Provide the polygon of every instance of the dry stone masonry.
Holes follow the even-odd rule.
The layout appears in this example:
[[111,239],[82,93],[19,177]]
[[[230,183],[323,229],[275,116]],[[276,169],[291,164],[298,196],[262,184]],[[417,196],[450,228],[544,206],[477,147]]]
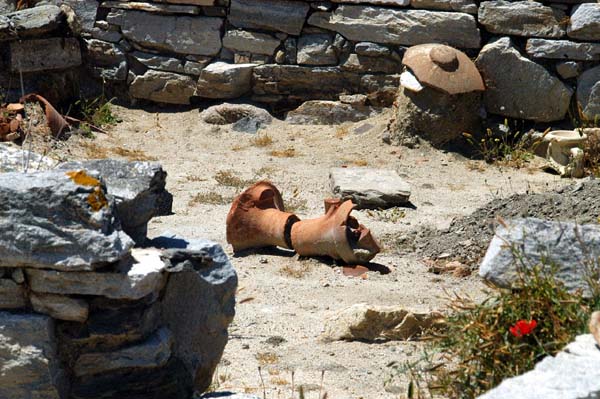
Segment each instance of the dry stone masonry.
[[88,75],[123,98],[177,104],[188,104],[200,99],[229,99],[244,97],[281,109],[288,109],[308,100],[337,101],[340,95],[367,94],[366,106],[389,106],[397,92],[404,51],[410,46],[430,42],[452,45],[475,59],[487,85],[484,100],[487,113],[543,123],[550,123],[568,118],[568,109],[578,104],[585,118],[593,119],[599,113],[600,103],[600,3],[583,0],[560,0],[547,3],[526,1],[418,0],[194,0],[143,1],[45,0],[32,8],[16,11],[14,0],[0,0],[0,87],[14,95],[19,72],[23,72],[28,91],[38,91],[50,98],[73,94],[72,87],[89,85]]
[[[220,246],[210,241],[185,239],[168,233],[152,240],[146,239],[146,224],[151,217],[169,213],[171,197],[164,189],[166,174],[157,163],[104,160],[63,164],[50,171],[27,173],[9,172],[0,174],[0,388],[1,399],[86,399],[147,398],[148,393],[164,399],[191,399],[194,390],[203,391],[208,387],[227,341],[227,328],[234,315],[234,295],[237,284],[236,274]],[[129,234],[146,247],[137,247]]]

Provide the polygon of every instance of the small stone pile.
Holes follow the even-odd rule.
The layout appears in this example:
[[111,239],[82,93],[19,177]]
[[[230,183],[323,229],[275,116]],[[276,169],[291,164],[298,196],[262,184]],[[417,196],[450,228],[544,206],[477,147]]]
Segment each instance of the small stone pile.
[[205,240],[187,240],[167,233],[151,241],[144,240],[146,248],[134,248],[135,242],[121,229],[121,225],[145,240],[145,222],[164,206],[164,173],[158,164],[138,162],[130,164],[108,160],[62,165],[62,169],[25,174],[13,172],[0,174],[0,366],[0,397],[4,399],[40,398],[49,399],[147,398],[149,393],[163,399],[190,399],[194,390],[203,391],[209,386],[227,340],[227,328],[234,315],[234,296],[237,284],[236,273],[219,245]]

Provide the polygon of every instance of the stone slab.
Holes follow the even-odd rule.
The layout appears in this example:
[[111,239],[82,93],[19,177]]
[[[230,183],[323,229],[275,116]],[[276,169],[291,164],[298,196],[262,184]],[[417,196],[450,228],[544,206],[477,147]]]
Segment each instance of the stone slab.
[[51,270],[26,269],[26,273],[31,290],[38,293],[47,293],[65,295],[85,295],[104,296],[110,298],[128,300],[137,300],[152,294],[158,294],[166,282],[166,276],[164,272],[165,264],[160,258],[160,251],[153,249],[132,249],[132,258],[124,261],[119,266],[119,270],[114,272],[75,272],[63,273]]
[[12,143],[0,143],[0,172],[31,172],[48,170],[54,167],[58,163],[53,159],[34,152],[22,149],[23,148]]
[[293,35],[299,35],[304,25],[309,8],[308,3],[301,1],[279,0],[231,0],[231,4],[230,8],[228,21],[235,26],[239,28],[243,28],[260,29],[283,32]]
[[587,43],[575,42],[567,40],[550,40],[533,38],[527,40],[526,49],[527,54],[534,58],[560,59],[584,61],[595,61],[600,60],[600,43]]
[[307,21],[311,25],[335,31],[352,41],[366,41],[399,45],[414,45],[428,43],[443,43],[460,48],[480,48],[480,35],[476,20],[472,15],[464,13],[452,13],[435,11],[385,8],[357,5],[341,5],[333,12],[314,12]]
[[252,78],[252,72],[256,64],[249,63],[241,64],[230,64],[222,62],[215,62],[205,67],[201,72],[197,86],[197,95],[201,97],[223,99],[234,98],[239,97],[249,92],[251,88]]
[[235,52],[245,52],[257,54],[261,54],[271,56],[274,54],[276,48],[281,44],[281,40],[267,34],[240,30],[228,30],[223,38],[223,46],[226,48]]
[[131,1],[124,2],[116,1],[104,1],[99,6],[103,8],[111,8],[129,10],[135,10],[163,14],[183,14],[198,15],[200,12],[200,8],[194,6],[186,5],[160,4],[147,2]]
[[123,10],[123,16],[121,22],[121,28],[123,36],[134,43],[146,48],[188,55],[200,55],[213,56],[218,54],[221,49],[221,35],[220,31],[223,24],[223,19],[214,17],[162,15],[133,10]]
[[112,352],[86,353],[78,357],[73,367],[73,371],[75,376],[79,377],[112,372],[120,370],[157,368],[165,365],[171,356],[171,349],[173,345],[173,336],[168,328],[162,328],[146,340],[139,344],[126,347],[122,349]]
[[584,40],[600,41],[600,3],[586,3],[574,7],[569,20],[569,25],[567,31],[568,36],[575,39]]
[[67,296],[48,294],[42,294],[31,292],[29,297],[33,308],[36,312],[48,315],[54,319],[79,322],[85,322],[88,317],[89,312],[89,308],[88,304],[85,300],[67,297]]
[[11,279],[0,278],[0,309],[18,309],[27,307],[28,303],[27,303],[25,287],[21,284],[17,284],[16,282]]
[[445,11],[454,11],[467,13],[472,14],[478,14],[478,7],[476,2],[472,0],[411,0],[411,7],[419,9],[425,9]]
[[312,34],[308,35],[302,35],[297,42],[297,63],[301,65],[335,65],[338,63],[338,59],[336,50],[333,46],[333,36],[329,34]]
[[376,108],[362,104],[347,104],[336,101],[314,100],[304,102],[300,107],[287,113],[285,120],[287,123],[294,124],[336,125],[346,122],[357,122],[376,115],[378,111]]
[[20,41],[15,41],[10,43],[10,69],[12,73],[25,72],[38,72],[50,70],[59,70],[74,67],[81,65],[81,53],[78,40],[74,38],[52,38],[48,39],[36,39]]
[[220,360],[228,338],[228,327],[235,314],[235,294],[238,282],[237,275],[227,256],[219,244],[206,240],[185,239],[166,232],[152,241],[152,245],[165,249],[164,260],[169,264],[170,276],[160,305],[162,322],[172,331],[175,344],[173,350],[174,357],[182,361],[191,373],[195,389],[201,392],[205,391],[211,383],[213,373]]
[[559,38],[564,36],[566,32],[562,24],[566,20],[566,16],[564,12],[534,1],[509,1],[499,0],[497,1],[485,1],[480,4],[478,16],[479,23],[483,25],[487,31],[496,34],[504,34],[530,37]]
[[7,40],[13,40],[16,38],[15,31],[19,38],[36,36],[41,37],[49,33],[58,29],[63,21],[64,15],[60,8],[54,5],[42,5],[36,7],[28,8],[4,15],[0,15],[0,41]]
[[344,200],[351,199],[358,209],[371,208],[387,208],[402,205],[406,205],[409,201],[411,190],[410,185],[399,176],[396,171],[392,170],[367,168],[332,168],[329,173],[330,185],[333,194],[338,197]]
[[57,364],[55,343],[53,339],[54,322],[48,317],[43,315],[29,314],[14,314],[6,312],[0,312],[0,397],[4,399],[57,399],[62,398],[61,394],[65,394],[63,387],[56,383],[61,371]]
[[600,397],[600,352],[592,334],[576,336],[575,341],[571,343],[555,356],[548,356],[538,363],[533,370],[516,377],[505,380],[497,387],[478,397],[478,399],[502,399],[524,397],[531,399],[580,399]]
[[[499,225],[479,269],[480,276],[499,287],[508,288],[519,285],[519,271],[516,266],[530,268],[540,264],[543,257],[547,268],[554,267],[554,276],[563,283],[568,290],[573,291],[581,289],[585,295],[590,295],[587,270],[590,260],[596,261],[600,255],[600,225],[578,225],[568,222],[555,222],[532,218],[525,218],[506,221],[506,227]],[[515,256],[521,256],[517,262]]]
[[333,3],[354,4],[369,4],[381,6],[400,7],[406,7],[411,5],[411,0],[332,0]]
[[5,237],[0,243],[0,266],[46,268],[60,270],[92,270],[97,267],[118,261],[128,254],[133,242],[119,227],[115,205],[107,199],[105,186],[92,174],[77,170],[56,170],[26,174],[13,172],[0,174],[0,237]]
[[600,120],[600,66],[592,68],[585,71],[579,76],[577,83],[577,94],[576,92],[577,101],[582,110],[583,114],[589,121]]
[[168,72],[148,69],[143,75],[139,75],[135,77],[129,88],[130,95],[134,98],[150,100],[155,102],[173,104],[190,104],[190,98],[196,93],[196,80],[189,76]]
[[542,66],[521,55],[509,37],[503,37],[487,44],[480,52],[475,62],[484,80],[486,88],[484,95],[484,103],[488,112],[505,116],[542,122],[548,122],[562,120],[567,113],[573,91],[555,76],[551,74]]

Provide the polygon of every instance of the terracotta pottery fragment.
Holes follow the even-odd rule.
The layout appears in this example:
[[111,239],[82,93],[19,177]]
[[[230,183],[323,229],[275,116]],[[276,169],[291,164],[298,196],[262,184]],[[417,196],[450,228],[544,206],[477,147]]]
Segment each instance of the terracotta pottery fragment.
[[293,248],[299,255],[308,256],[329,256],[335,259],[340,259],[347,263],[366,264],[380,251],[380,246],[367,228],[350,215],[355,206],[350,199],[342,203],[339,199],[327,199],[325,203],[326,212],[324,216],[314,219],[299,221],[291,226],[291,239]]
[[251,186],[235,199],[228,214],[226,222],[226,234],[227,240],[233,247],[234,251],[240,251],[245,249],[275,246],[292,249],[291,238],[291,226],[299,220],[295,214],[285,212],[281,194],[275,186],[269,182],[261,181]]

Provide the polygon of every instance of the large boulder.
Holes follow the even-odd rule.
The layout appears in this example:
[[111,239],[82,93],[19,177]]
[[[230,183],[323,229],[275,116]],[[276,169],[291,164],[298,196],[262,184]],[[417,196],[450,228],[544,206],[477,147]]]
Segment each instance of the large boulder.
[[600,66],[586,70],[578,79],[577,88],[577,101],[581,108],[584,117],[592,121],[600,118]]
[[205,391],[211,383],[213,374],[219,362],[228,339],[228,327],[235,315],[235,294],[237,287],[237,274],[220,245],[207,240],[186,240],[169,233],[165,233],[152,241],[156,247],[167,248],[163,257],[170,275],[160,305],[162,322],[173,332],[174,344],[173,353],[176,358],[181,360],[191,374],[195,388],[200,391]]
[[314,100],[305,102],[299,107],[287,113],[285,121],[291,124],[304,124],[331,125],[340,124],[346,122],[357,122],[368,118],[377,114],[379,110],[371,106],[359,104],[348,104],[337,101],[329,101]]
[[484,102],[488,112],[514,118],[533,120],[537,122],[548,122],[562,120],[566,115],[573,92],[559,79],[551,74],[542,66],[522,56],[509,37],[503,37],[485,45],[475,62],[485,82],[486,88],[484,95]]
[[81,65],[81,53],[78,40],[74,38],[50,38],[46,39],[36,39],[10,42],[10,68],[12,73],[25,72],[38,72],[52,70],[58,70],[75,67]]
[[122,229],[138,244],[142,244],[146,241],[147,225],[150,219],[156,216],[167,215],[171,214],[172,208],[172,195],[165,190],[167,174],[159,163],[152,162],[133,162],[111,159],[69,162],[61,164],[58,168],[67,170],[82,169],[96,171],[101,176],[107,187],[107,194],[115,200],[118,215],[121,221]]
[[200,77],[197,84],[197,90],[196,94],[201,97],[220,99],[227,99],[239,97],[249,92],[251,88],[252,71],[256,65],[251,63],[245,64],[230,64],[223,62],[216,62],[209,65],[201,71]]
[[581,40],[587,40],[596,41],[600,40],[600,3],[588,3],[579,5],[574,8],[569,20],[569,24],[567,32],[569,37]]
[[115,206],[113,202],[107,199],[105,186],[97,177],[80,170],[57,170],[30,174],[10,173],[0,174],[0,238],[0,266],[16,267],[21,266],[44,268],[59,270],[91,270],[119,260],[128,254],[133,242],[120,228]]
[[168,72],[151,70],[149,69],[143,75],[139,75],[135,77],[129,88],[129,93],[133,98],[150,100],[161,103],[178,104],[190,104],[190,98],[196,93],[196,80],[189,76]]
[[299,35],[305,22],[305,19],[309,9],[309,5],[305,2],[285,0],[232,0],[229,12],[228,22],[239,28],[246,28],[270,30],[282,32],[294,35]]
[[501,399],[523,397],[530,399],[571,399],[596,398],[600,396],[600,367],[600,351],[591,334],[576,336],[575,341],[569,344],[555,356],[548,356],[538,363],[533,370],[518,376],[505,380],[497,387],[478,397],[478,399]]
[[54,326],[53,320],[46,316],[33,314],[14,314],[0,311],[0,397],[4,399],[20,399],[24,398],[47,399],[57,399],[65,397],[64,375],[58,364],[56,353],[56,345],[53,340]]
[[580,225],[569,222],[554,222],[533,218],[506,220],[506,225],[498,227],[480,266],[479,274],[484,278],[497,286],[504,288],[510,288],[521,285],[520,273],[522,268],[532,268],[543,263],[546,272],[552,273],[570,291],[581,290],[588,296],[590,292],[589,278],[599,279],[590,268],[590,262],[596,262],[600,254],[600,226],[594,224]]
[[332,12],[314,12],[307,22],[311,25],[338,32],[348,40],[359,41],[367,41],[400,45],[413,45],[427,43],[446,43],[457,48],[480,48],[480,35],[475,18],[471,15],[464,13],[454,13],[420,10],[407,10],[358,5],[342,5]]
[[552,7],[546,6],[538,2],[526,1],[508,1],[501,0],[497,1],[486,1],[482,2],[479,8],[478,17],[479,22],[485,27],[487,31],[496,34],[501,34],[531,37],[559,38],[565,35],[565,30],[562,25],[566,17],[564,12]]

